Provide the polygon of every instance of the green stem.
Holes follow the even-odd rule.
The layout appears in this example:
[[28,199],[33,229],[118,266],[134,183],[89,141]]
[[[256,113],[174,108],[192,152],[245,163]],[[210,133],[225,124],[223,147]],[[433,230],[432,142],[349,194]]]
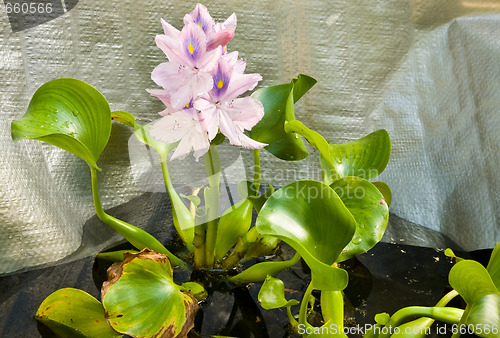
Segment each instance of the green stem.
[[239,262],[239,261],[245,257],[246,253],[253,243],[255,242],[259,235],[255,227],[252,227],[245,235],[239,238],[235,247],[229,256],[227,256],[222,263],[223,268],[227,270],[234,268]]
[[[455,324],[459,323],[463,315],[464,311],[461,309],[456,308],[440,307],[424,307],[415,306],[411,307],[407,307],[397,311],[391,318],[389,322],[384,327],[394,328],[399,326],[403,323],[412,318],[419,317],[427,317],[436,320],[444,322],[450,324]],[[393,332],[393,330],[386,330],[386,332],[378,336],[381,338],[389,338]]]
[[208,193],[205,200],[206,209],[208,214],[208,218],[205,243],[205,263],[208,268],[214,267],[215,259],[215,248],[216,244],[218,220],[220,204],[220,175],[221,173],[220,158],[216,145],[211,145],[205,157],[205,168],[209,184]]
[[300,259],[300,254],[296,253],[292,259],[285,261],[275,261],[261,262],[253,265],[248,268],[237,275],[226,279],[230,282],[237,284],[246,284],[254,282],[260,282],[265,280],[268,275],[273,276],[282,271],[288,268],[295,266]]
[[325,323],[329,322],[329,323],[334,325],[340,329],[344,328],[343,327],[344,321],[344,301],[342,291],[321,291],[321,299],[320,297],[322,315]]
[[314,288],[312,283],[309,283],[309,284],[303,296],[300,307],[299,314],[299,324],[307,325],[307,312],[309,301],[309,299]]
[[205,263],[205,247],[206,229],[207,223],[203,223],[195,226],[194,231],[194,242],[193,240],[194,248],[194,264],[195,268],[199,269],[203,267]]
[[97,216],[105,223],[108,225],[121,235],[135,247],[140,250],[147,248],[158,252],[167,255],[170,259],[173,265],[180,266],[184,268],[186,265],[182,260],[177,257],[168,250],[154,237],[145,231],[116,218],[105,213],[102,207],[99,195],[97,181],[96,169],[92,168],[91,169],[92,189],[94,204]]
[[298,323],[293,316],[291,312],[291,306],[287,306],[286,310],[287,312],[287,316],[292,327],[293,332],[297,334],[298,334]]
[[455,290],[451,290],[451,291],[441,298],[436,305],[436,307],[444,307],[454,298],[460,294]]
[[194,223],[194,219],[191,213],[184,204],[180,197],[175,190],[171,181],[168,170],[166,158],[162,158],[161,162],[164,181],[172,206],[172,217],[174,225],[180,237],[189,251],[193,253],[194,229],[193,231]]
[[465,325],[466,319],[467,318],[468,318],[470,311],[470,307],[471,306],[467,305],[461,318],[458,324],[458,330],[450,337],[453,338],[457,338],[461,336],[460,329],[461,328]]
[[256,193],[257,195],[260,188],[261,182],[261,163],[260,158],[261,160],[260,153],[260,149],[255,149],[254,152],[254,180],[253,184]]

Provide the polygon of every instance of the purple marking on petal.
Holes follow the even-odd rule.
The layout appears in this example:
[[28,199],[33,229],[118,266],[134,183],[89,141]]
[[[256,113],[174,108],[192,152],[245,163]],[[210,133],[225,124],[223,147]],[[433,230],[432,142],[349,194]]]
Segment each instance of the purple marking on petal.
[[202,53],[200,50],[200,43],[191,33],[183,43],[183,46],[185,55],[192,60],[195,61],[199,59]]
[[200,4],[197,4],[195,8],[189,15],[190,16],[191,16],[193,22],[202,28],[205,33],[208,34],[212,33],[214,22],[213,18],[210,15],[206,7]]
[[212,94],[211,92],[213,98],[218,101],[220,97],[222,97],[227,90],[230,81],[231,73],[231,69],[229,65],[223,60],[221,60],[218,65],[216,71],[213,76],[213,83]]

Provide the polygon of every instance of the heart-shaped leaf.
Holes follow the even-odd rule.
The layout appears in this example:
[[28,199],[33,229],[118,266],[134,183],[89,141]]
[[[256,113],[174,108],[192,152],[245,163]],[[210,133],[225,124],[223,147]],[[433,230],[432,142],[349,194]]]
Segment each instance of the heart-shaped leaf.
[[265,149],[277,157],[284,160],[300,160],[306,158],[308,154],[302,140],[294,135],[286,133],[284,129],[284,122],[295,120],[294,103],[308,91],[316,82],[316,80],[306,75],[300,74],[297,79],[293,79],[291,83],[262,88],[254,92],[251,96],[262,102],[265,112],[264,116],[258,124],[251,129],[250,136],[254,139],[261,142],[269,144]]
[[383,196],[377,188],[369,182],[356,176],[342,178],[329,186],[336,192],[356,221],[356,231],[350,243],[346,246],[337,260],[340,262],[367,251],[377,244],[382,238],[388,223],[389,213],[388,208]]
[[[362,138],[347,143],[339,144],[330,144],[330,156],[332,156],[332,162],[336,170],[340,177],[351,176],[357,176],[369,180],[374,178],[381,174],[387,165],[390,156],[391,148],[391,143],[389,135],[386,130],[382,129],[371,133]],[[323,170],[329,173],[330,171],[329,167],[323,158],[321,162]],[[333,177],[334,180],[339,177]]]
[[198,308],[197,300],[191,294],[182,292],[180,287],[172,281],[172,267],[167,256],[146,249],[137,254],[125,254],[125,260],[121,263],[114,263],[108,270],[109,280],[103,284],[102,294],[103,304],[108,322],[116,331],[136,337],[185,337],[193,325],[194,318]]
[[268,275],[260,289],[258,296],[258,299],[261,305],[264,309],[269,310],[278,308],[283,307],[287,307],[299,304],[299,301],[295,299],[286,300],[284,292],[284,283],[279,279]]
[[111,131],[111,112],[108,102],[98,90],[86,83],[79,80],[69,79],[57,79],[47,82],[38,89],[33,96],[26,112],[22,119],[11,123],[12,138],[16,141],[22,139],[31,139],[43,141],[54,145],[72,153],[85,160],[90,167],[100,170],[96,163],[109,139]]
[[250,228],[252,220],[252,205],[248,199],[244,199],[224,212],[224,213],[219,220],[217,233],[215,253],[217,261],[221,259],[226,255],[230,248],[235,245],[239,237],[243,236]]
[[356,228],[356,221],[332,188],[318,181],[297,181],[277,190],[267,201],[262,208],[256,222],[256,226],[259,233],[276,237],[284,241],[295,249],[303,258],[311,269],[314,287],[318,289],[335,291],[342,290],[347,284],[347,273],[343,270],[335,268],[331,266],[336,260],[344,247],[349,243],[353,236]]
[[484,296],[492,294],[499,294],[499,293],[488,272],[484,266],[477,262],[472,260],[463,260],[454,265],[450,271],[449,276],[449,282],[452,288],[456,290],[462,297],[468,305],[471,305]]
[[122,337],[122,335],[112,329],[108,324],[105,318],[104,310],[100,302],[86,292],[77,289],[69,288],[65,288],[56,291],[47,297],[42,303],[36,313],[36,319],[51,329],[59,337],[116,338],[114,337]]
[[493,338],[499,336],[500,320],[500,294],[491,294],[480,298],[471,306],[468,317],[465,323],[469,329],[472,329],[474,333],[480,337]]

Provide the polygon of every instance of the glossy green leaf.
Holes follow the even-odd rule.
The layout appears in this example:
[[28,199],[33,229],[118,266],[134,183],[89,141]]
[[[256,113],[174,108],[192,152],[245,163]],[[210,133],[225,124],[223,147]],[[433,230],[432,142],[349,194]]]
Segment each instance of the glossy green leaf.
[[[339,144],[330,144],[330,154],[332,157],[332,162],[337,172],[341,177],[350,176],[357,176],[369,180],[373,179],[382,173],[388,164],[391,150],[391,143],[389,135],[386,130],[382,129],[371,133],[362,138],[347,143]],[[323,168],[327,173],[330,171],[328,166],[323,159],[321,162]],[[334,180],[340,177],[332,177]]]
[[284,131],[284,122],[295,120],[294,103],[316,83],[316,80],[306,75],[300,74],[297,79],[293,79],[291,83],[262,88],[254,92],[252,96],[263,103],[265,114],[261,121],[250,130],[250,136],[254,139],[260,142],[269,144],[265,149],[277,157],[284,160],[300,160],[307,157],[308,153],[301,139]]
[[343,261],[367,251],[377,244],[382,238],[388,223],[389,213],[388,208],[383,196],[380,192],[374,185],[367,181],[358,177],[353,176],[343,178],[334,182],[330,186],[337,194],[341,199],[356,221],[356,231],[350,243],[344,248],[337,261]]
[[450,271],[449,276],[449,282],[452,288],[456,290],[462,297],[468,305],[471,305],[484,296],[492,294],[499,294],[499,293],[488,272],[480,263],[472,260],[463,260],[454,265]]
[[243,199],[235,205],[226,210],[219,220],[216,241],[215,255],[217,261],[223,258],[227,253],[236,243],[239,237],[243,236],[250,228],[252,220],[252,205],[248,199]]
[[356,227],[356,221],[337,194],[329,186],[317,181],[297,181],[277,190],[267,201],[262,208],[257,218],[256,227],[260,234],[274,236],[284,241],[295,249],[303,258],[312,270],[313,283],[315,288],[323,290],[340,291],[347,285],[347,273],[343,270],[335,268],[331,266],[336,260],[344,247],[352,240]]
[[36,313],[36,319],[48,327],[59,337],[66,337],[71,338],[75,337],[100,338],[105,338],[122,337],[122,335],[113,330],[108,324],[105,318],[104,310],[100,302],[86,292],[77,289],[65,288],[56,291],[47,297],[42,303]]
[[494,283],[498,290],[500,290],[500,243],[498,243],[495,247],[491,255],[489,262],[487,266],[487,270],[491,277]]
[[388,206],[390,206],[392,202],[392,192],[390,188],[387,183],[380,181],[373,181],[375,182],[371,182],[382,194],[387,205]]
[[267,276],[263,284],[260,289],[258,296],[258,299],[261,305],[264,309],[269,310],[278,308],[283,307],[287,307],[299,304],[299,301],[295,299],[286,300],[284,290],[284,283],[279,279],[271,276]]
[[55,79],[44,84],[36,91],[32,98],[25,114],[20,120],[11,123],[11,134],[14,141],[22,139],[31,139],[43,141],[54,145],[72,153],[85,160],[90,167],[99,170],[96,162],[107,144],[111,131],[111,112],[108,102],[98,90],[86,83],[79,80],[69,79]]
[[167,256],[146,249],[137,254],[125,254],[125,260],[121,263],[116,263],[108,269],[109,280],[103,284],[102,294],[103,304],[108,322],[116,331],[136,337],[185,336],[193,326],[194,319],[198,306],[197,301],[191,294],[182,292],[180,287],[172,281],[172,267]]
[[471,306],[467,320],[465,322],[470,331],[473,331],[478,337],[495,338],[499,336],[500,324],[500,294],[490,294],[479,299]]

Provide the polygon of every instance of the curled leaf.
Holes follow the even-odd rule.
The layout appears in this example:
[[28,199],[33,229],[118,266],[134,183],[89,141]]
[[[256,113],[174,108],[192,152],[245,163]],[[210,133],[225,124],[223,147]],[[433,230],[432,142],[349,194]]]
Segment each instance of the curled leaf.
[[260,122],[250,130],[250,136],[255,140],[269,144],[265,149],[280,159],[297,161],[307,157],[308,153],[301,139],[285,132],[284,125],[286,121],[291,121],[295,119],[294,104],[303,95],[316,83],[316,80],[304,74],[300,74],[297,79],[293,79],[291,83],[262,88],[254,92],[251,96],[262,102],[265,112],[264,116]]
[[85,160],[90,167],[98,170],[97,161],[108,142],[111,131],[111,112],[108,102],[98,90],[83,81],[69,78],[51,80],[43,85],[34,93],[25,115],[19,120],[11,123],[11,134],[14,141],[22,139],[32,139],[47,142],[72,153]]
[[261,305],[264,309],[269,310],[282,307],[287,307],[299,304],[299,301],[295,299],[286,300],[284,292],[284,283],[279,279],[268,275],[265,280],[260,290],[258,295],[258,299]]
[[89,294],[81,290],[70,288],[65,288],[56,291],[47,297],[42,303],[36,313],[36,319],[48,327],[59,337],[64,337],[111,338],[122,337],[122,335],[112,329],[108,324],[105,318],[104,310],[101,303]]

